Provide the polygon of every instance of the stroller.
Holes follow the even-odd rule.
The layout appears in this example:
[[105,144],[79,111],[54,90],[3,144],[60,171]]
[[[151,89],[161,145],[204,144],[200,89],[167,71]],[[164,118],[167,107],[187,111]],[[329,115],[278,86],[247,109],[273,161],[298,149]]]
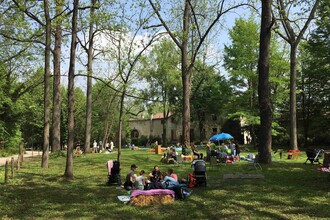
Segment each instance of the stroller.
[[322,157],[322,153],[325,151],[322,149],[306,149],[306,152],[307,158],[305,162],[305,165],[309,159],[312,165],[314,162],[318,162],[320,165],[319,158],[320,157]]
[[108,171],[108,180],[107,185],[116,185],[121,186],[120,169],[120,162],[118,161],[109,160],[106,165],[107,165]]
[[192,167],[194,168],[193,177],[195,181],[194,186],[200,186],[205,185],[206,188],[207,184],[206,167],[205,161],[203,160],[193,160],[191,164]]

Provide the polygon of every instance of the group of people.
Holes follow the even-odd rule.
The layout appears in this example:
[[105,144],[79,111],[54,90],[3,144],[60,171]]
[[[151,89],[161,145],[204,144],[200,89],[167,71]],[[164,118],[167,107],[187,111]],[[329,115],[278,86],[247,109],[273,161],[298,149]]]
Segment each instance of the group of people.
[[178,153],[175,148],[176,147],[170,146],[172,147],[167,148],[167,153],[164,153],[163,159],[164,158],[168,164],[171,160],[175,163],[177,163],[177,159]]
[[199,152],[196,145],[193,143],[190,144],[190,150],[189,147],[185,146],[182,147],[182,154],[185,155],[190,155],[191,153],[195,156],[197,156],[197,159],[204,159],[203,157],[203,153]]
[[[104,150],[103,147],[102,141],[99,142],[99,144],[95,141],[97,140],[94,140],[93,145],[93,153],[99,153],[103,151]],[[105,145],[105,150],[108,152],[112,152],[114,147],[114,145],[112,141],[109,142],[111,143],[107,142]]]
[[224,158],[230,157],[231,160],[234,161],[240,158],[240,147],[238,142],[236,141],[231,141],[227,142],[223,142],[222,147],[218,150],[212,150],[211,147],[211,142],[208,142],[206,146],[206,151],[207,155],[206,160],[209,161],[211,156],[214,156],[218,158]]
[[172,168],[168,168],[167,173],[161,172],[158,166],[154,166],[153,170],[147,175],[149,176],[145,176],[145,171],[141,170],[138,175],[135,174],[136,170],[138,167],[134,164],[132,164],[130,170],[126,176],[124,187],[127,190],[132,190],[136,189],[140,190],[159,189],[173,189],[173,187],[181,185],[180,184],[178,180],[178,177],[174,172]]

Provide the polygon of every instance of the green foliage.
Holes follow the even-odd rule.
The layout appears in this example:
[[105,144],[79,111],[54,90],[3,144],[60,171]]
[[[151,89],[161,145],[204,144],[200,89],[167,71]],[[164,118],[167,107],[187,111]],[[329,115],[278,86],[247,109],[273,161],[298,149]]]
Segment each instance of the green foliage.
[[66,152],[62,151],[54,151],[56,152],[52,152],[49,154],[49,158],[52,159],[60,158],[61,157],[66,158],[67,156]]
[[329,108],[330,96],[330,88],[329,84],[330,78],[330,42],[329,38],[330,32],[329,18],[330,14],[329,4],[325,1],[321,1],[316,22],[317,28],[312,32],[311,37],[306,44],[302,45],[301,50],[302,69],[301,80],[302,78],[299,88],[302,92],[297,96],[298,102],[297,106],[300,110],[299,115],[303,122],[303,126],[300,130],[303,135],[302,136],[301,141],[306,145],[311,145],[330,144],[328,136],[330,132],[329,118],[330,106]]
[[[119,98],[116,92],[102,82],[98,81],[93,85],[93,89],[92,91],[93,95],[92,112],[92,129],[91,136],[92,140],[103,140],[107,126],[110,128],[111,134],[109,135],[110,139],[114,140],[115,139],[118,126],[119,110],[118,101],[119,103]],[[127,100],[126,106],[129,105]],[[122,127],[125,128],[125,123]],[[110,86],[114,86],[111,83]]]
[[75,124],[75,141],[83,143],[85,139],[85,128],[86,108],[86,97],[85,93],[82,89],[78,88],[75,88],[75,112],[74,116]]
[[140,74],[143,79],[148,83],[148,87],[143,93],[152,100],[157,98],[159,102],[148,102],[146,103],[149,113],[162,112],[175,111],[179,112],[180,106],[178,103],[178,98],[181,97],[181,82],[180,73],[177,67],[179,64],[179,52],[176,48],[173,42],[167,39],[163,39],[160,43],[155,45],[149,54],[142,59],[142,67],[140,70]]
[[202,113],[221,115],[225,115],[228,111],[227,107],[233,97],[231,88],[228,82],[225,77],[216,72],[214,68],[205,64],[198,60],[195,65],[195,69],[192,84],[191,112],[194,112],[197,117]]
[[139,138],[135,139],[132,140],[132,144],[135,144],[133,145],[141,147],[143,146],[147,146],[147,145],[149,142],[148,137],[143,135],[142,134]]
[[17,152],[19,143],[24,139],[23,141],[27,143],[36,142],[40,142],[39,138],[40,130],[37,130],[42,126],[42,93],[38,93],[40,88],[40,69],[31,72],[29,77],[23,80],[21,75],[22,80],[17,80],[17,75],[9,71],[9,69],[2,64],[0,67],[0,141],[0,149],[3,148],[10,152]]
[[[235,97],[228,107],[231,111],[228,118],[235,118],[239,119],[243,117],[249,125],[259,124],[259,114],[257,94],[258,83],[257,71],[259,44],[258,24],[255,22],[253,17],[251,17],[247,20],[240,18],[235,20],[235,24],[232,30],[229,31],[231,42],[230,46],[225,45],[224,65],[230,76],[230,83],[234,90]],[[251,130],[255,128],[252,125]]]

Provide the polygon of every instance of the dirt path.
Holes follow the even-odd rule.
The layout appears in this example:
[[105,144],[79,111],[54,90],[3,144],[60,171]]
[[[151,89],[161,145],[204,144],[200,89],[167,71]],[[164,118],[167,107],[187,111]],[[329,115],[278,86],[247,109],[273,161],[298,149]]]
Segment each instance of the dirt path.
[[[6,162],[7,159],[10,163],[12,157],[14,157],[14,160],[17,160],[18,156],[19,155],[12,155],[14,156],[4,157],[0,157],[0,166],[4,166]],[[40,157],[42,154],[42,152],[40,151],[26,151],[24,155],[24,157],[34,157],[39,155]]]

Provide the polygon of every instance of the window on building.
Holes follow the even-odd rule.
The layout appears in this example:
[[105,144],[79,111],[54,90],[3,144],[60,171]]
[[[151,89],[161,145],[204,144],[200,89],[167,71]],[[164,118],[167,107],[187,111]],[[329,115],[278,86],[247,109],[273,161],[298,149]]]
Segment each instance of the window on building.
[[217,128],[212,128],[212,133],[213,135],[218,133],[217,130]]
[[139,132],[135,129],[131,131],[131,138],[135,139],[133,138],[139,138]]
[[176,141],[176,131],[172,129],[171,130],[171,142]]
[[211,114],[211,117],[213,121],[216,121],[217,120],[217,116],[215,114]]

